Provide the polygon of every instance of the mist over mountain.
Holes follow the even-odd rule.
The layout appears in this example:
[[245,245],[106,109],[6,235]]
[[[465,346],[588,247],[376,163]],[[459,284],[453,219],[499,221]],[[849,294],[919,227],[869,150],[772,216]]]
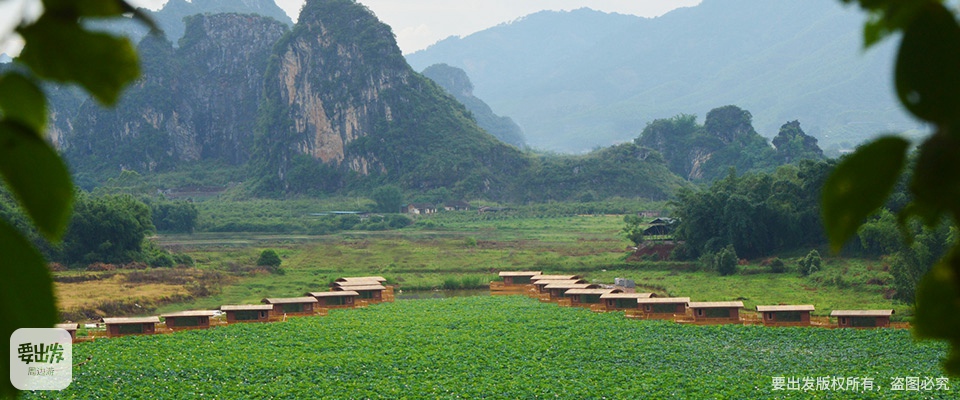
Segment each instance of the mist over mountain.
[[463,70],[444,64],[435,64],[423,70],[422,74],[437,83],[467,108],[473,115],[479,126],[502,141],[522,149],[526,146],[522,130],[510,117],[496,115],[490,107],[482,100],[473,95],[473,86],[469,78]]
[[605,13],[584,9],[567,12],[541,12],[461,38],[452,37],[406,57],[416,70],[441,62],[465,70],[475,86],[474,94],[499,112],[512,117],[522,128],[531,147],[566,152],[578,152],[634,139],[650,121],[684,113],[702,116],[714,107],[731,103],[751,111],[758,133],[772,138],[786,121],[800,120],[807,133],[819,139],[822,146],[852,145],[882,132],[910,130],[920,126],[900,108],[890,82],[896,42],[889,40],[863,52],[862,27],[865,17],[858,9],[845,7],[833,0],[704,0],[699,6],[676,10],[654,19]]

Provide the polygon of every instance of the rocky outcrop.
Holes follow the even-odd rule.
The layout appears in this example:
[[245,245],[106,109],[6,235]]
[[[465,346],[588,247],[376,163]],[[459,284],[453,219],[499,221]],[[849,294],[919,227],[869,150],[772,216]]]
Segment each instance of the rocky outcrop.
[[[144,171],[156,171],[171,168],[178,163],[201,160],[214,160],[233,165],[239,165],[249,161],[258,108],[262,95],[262,80],[273,45],[286,31],[286,26],[270,18],[237,14],[195,15],[186,19],[186,34],[177,50],[164,37],[152,36],[144,39],[138,48],[143,71],[142,77],[128,89],[115,109],[104,109],[90,99],[80,106],[72,124],[56,123],[60,146],[70,163],[81,170],[101,170],[130,169]],[[67,112],[69,107],[62,106],[54,108]],[[60,119],[55,111],[51,118]]]
[[365,7],[352,0],[308,0],[293,31],[278,43],[265,79],[265,101],[261,111],[261,125],[257,141],[258,161],[265,179],[262,191],[292,190],[291,171],[299,156],[308,155],[322,165],[331,166],[348,175],[377,176],[410,188],[427,189],[442,187],[452,188],[461,193],[488,193],[505,190],[503,182],[525,162],[521,153],[497,141],[478,127],[464,107],[445,94],[435,83],[412,70],[402,56],[389,26],[382,23]]

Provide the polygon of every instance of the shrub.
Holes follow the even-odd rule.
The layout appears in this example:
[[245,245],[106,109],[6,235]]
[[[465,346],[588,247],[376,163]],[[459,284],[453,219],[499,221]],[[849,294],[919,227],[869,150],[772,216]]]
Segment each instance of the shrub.
[[822,260],[820,255],[818,251],[815,249],[809,252],[804,258],[800,260],[799,265],[799,271],[801,275],[806,276],[821,270],[821,266]]
[[271,249],[267,249],[262,251],[257,261],[257,266],[264,267],[271,273],[280,275],[284,275],[285,271],[280,266],[282,261],[276,251]]
[[784,262],[779,258],[775,258],[769,262],[769,266],[770,270],[774,273],[782,273],[786,271],[786,266]]
[[737,272],[738,259],[735,250],[732,246],[728,246],[715,255],[715,267],[718,273],[722,276],[732,275]]

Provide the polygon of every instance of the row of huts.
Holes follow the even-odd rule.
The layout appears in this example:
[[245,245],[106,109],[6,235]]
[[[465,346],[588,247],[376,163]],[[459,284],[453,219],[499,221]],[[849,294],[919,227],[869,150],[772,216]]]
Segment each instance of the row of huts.
[[[280,298],[264,298],[260,304],[223,305],[217,310],[194,310],[163,314],[159,316],[128,318],[102,318],[101,322],[106,326],[106,336],[111,337],[159,333],[158,326],[163,318],[164,328],[168,331],[174,331],[192,329],[205,329],[212,326],[213,318],[219,314],[225,315],[225,323],[266,322],[281,320],[289,316],[325,315],[328,309],[361,307],[370,304],[393,300],[393,287],[385,285],[386,279],[378,276],[339,278],[332,283],[329,291],[321,292],[309,292],[300,297]],[[77,324],[59,324],[55,327],[67,330],[76,339]]]
[[[546,302],[555,302],[563,306],[581,306],[596,311],[624,311],[627,317],[634,318],[675,320],[679,322],[702,324],[741,324],[747,321],[742,311],[745,307],[741,301],[692,302],[689,297],[658,297],[652,293],[626,292],[625,288],[590,283],[576,275],[546,275],[539,271],[501,271],[502,282],[491,282],[491,294],[526,294]],[[761,324],[769,326],[812,326],[811,313],[816,310],[813,305],[767,305],[755,307]],[[866,328],[890,326],[890,319],[895,310],[833,310],[831,316],[837,319],[837,327]]]

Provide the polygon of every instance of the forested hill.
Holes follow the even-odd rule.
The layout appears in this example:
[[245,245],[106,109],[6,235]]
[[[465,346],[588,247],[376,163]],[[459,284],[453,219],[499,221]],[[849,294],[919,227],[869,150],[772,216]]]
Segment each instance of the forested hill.
[[461,69],[444,64],[435,64],[422,71],[423,75],[436,82],[465,106],[473,115],[479,126],[502,141],[522,149],[526,146],[521,128],[509,117],[496,115],[490,106],[473,94],[473,85],[465,72]]
[[144,75],[126,91],[116,109],[104,109],[92,101],[77,97],[71,89],[48,87],[51,99],[50,130],[72,169],[91,187],[127,171],[150,174],[189,170],[189,176],[167,184],[199,186],[220,168],[242,172],[244,193],[270,197],[354,192],[367,193],[384,184],[394,184],[407,191],[424,192],[443,188],[458,197],[519,201],[567,200],[610,196],[668,198],[686,182],[668,169],[662,157],[649,157],[649,151],[631,143],[582,157],[538,157],[496,139],[481,128],[470,111],[436,83],[413,70],[402,56],[389,26],[382,23],[364,6],[353,0],[308,0],[292,30],[271,18],[248,14],[205,14],[186,17],[185,35],[176,47],[164,36],[149,36],[140,42],[138,49]]
[[407,55],[408,62],[417,70],[440,62],[465,70],[475,85],[474,93],[499,112],[512,117],[522,128],[531,147],[573,153],[632,139],[652,120],[689,112],[702,117],[712,108],[731,103],[752,111],[757,132],[770,139],[785,121],[802,120],[806,131],[818,138],[825,149],[846,142],[851,145],[880,132],[901,131],[917,127],[897,105],[890,78],[895,45],[891,40],[864,52],[862,48],[863,14],[834,0],[704,0],[699,6],[676,10],[654,19],[603,13],[585,9],[568,12],[542,12],[462,38],[448,38],[425,50]]

